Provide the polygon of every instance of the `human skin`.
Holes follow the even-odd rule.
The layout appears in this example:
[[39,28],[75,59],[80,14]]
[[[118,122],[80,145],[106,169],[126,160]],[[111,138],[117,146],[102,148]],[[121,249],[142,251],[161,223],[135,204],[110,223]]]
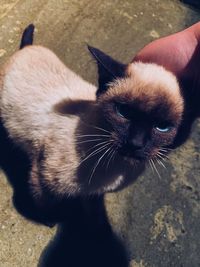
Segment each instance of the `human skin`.
[[[152,62],[156,63],[163,66],[167,69],[174,73],[178,79],[183,89],[189,93],[192,92],[193,96],[197,97],[199,100],[200,94],[200,22],[199,22],[182,31],[154,41],[146,46],[140,51],[138,52],[133,61]],[[200,114],[200,108],[199,106],[198,117]]]

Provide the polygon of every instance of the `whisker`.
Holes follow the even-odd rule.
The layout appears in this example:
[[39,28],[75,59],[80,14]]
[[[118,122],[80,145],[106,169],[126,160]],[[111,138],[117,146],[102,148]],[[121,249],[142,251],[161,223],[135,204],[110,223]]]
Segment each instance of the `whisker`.
[[106,154],[109,150],[110,152],[111,147],[109,148],[105,151],[105,152],[98,160],[94,167],[90,176],[88,184],[90,184],[92,179],[92,177],[97,167],[102,159]]
[[174,149],[166,148],[159,148],[159,151],[164,152],[169,152],[173,150]]
[[100,141],[104,139],[97,139],[99,138],[95,139],[86,140],[78,142],[78,141],[74,143],[79,144],[91,142]]
[[152,163],[155,170],[158,175],[159,178],[161,179],[160,173],[159,173],[157,168],[152,158]]
[[165,161],[167,160],[165,159],[169,159],[169,158],[162,154],[158,153],[155,155],[162,160]]
[[113,142],[110,142],[114,140],[106,140],[108,141],[104,141],[95,145],[88,149],[85,153],[87,153],[92,150],[92,149],[96,147],[107,143],[110,144]]
[[107,157],[111,156],[110,157],[108,161],[106,166],[106,170],[108,170],[108,167],[110,163],[114,153],[115,153],[116,150],[114,149],[115,145],[113,144],[111,151],[110,151],[108,156]]
[[99,153],[106,147],[111,144],[109,143],[111,142],[107,142],[107,143],[99,148],[98,148],[94,151],[92,152],[82,160],[78,166],[78,167],[84,162],[88,159],[95,155]]
[[157,161],[159,165],[166,169],[166,167],[162,161],[160,159],[156,158]]
[[110,137],[110,135],[105,135],[91,134],[88,134],[84,135],[74,135],[78,138],[87,137]]
[[117,153],[117,149],[115,147],[114,152],[114,154],[113,152],[111,163],[113,162],[115,158]]
[[151,160],[150,158],[149,163],[149,164],[152,170],[152,172],[154,172]]
[[81,121],[82,123],[93,128],[106,132],[110,134],[110,133],[112,133],[107,130],[105,130],[105,129],[98,126],[93,125],[89,124],[85,123],[87,122]]
[[100,127],[95,126],[91,125],[93,126],[89,125],[92,127],[96,129],[101,130],[105,132],[110,134],[111,132],[108,131]]
[[157,154],[157,155],[161,155],[159,156],[163,158],[170,160],[169,159],[168,155],[167,155],[163,153],[158,151]]
[[166,162],[169,161],[169,157],[168,157],[164,155],[157,154],[157,156],[161,159]]
[[112,164],[114,160],[117,153],[117,148],[116,150],[117,146],[115,145],[114,144],[113,154],[111,156],[110,160],[110,164]]
[[105,165],[109,156],[112,152],[112,148],[113,146],[112,144],[111,149],[104,159],[104,161],[102,165]]
[[168,157],[168,153],[170,152],[164,152],[159,150],[158,153],[167,157]]

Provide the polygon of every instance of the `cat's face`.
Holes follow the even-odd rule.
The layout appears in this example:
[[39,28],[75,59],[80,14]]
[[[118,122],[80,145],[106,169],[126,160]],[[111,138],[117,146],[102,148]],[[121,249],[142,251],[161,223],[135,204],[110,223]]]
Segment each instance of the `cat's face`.
[[110,133],[110,141],[116,151],[127,160],[133,163],[155,159],[160,160],[168,151],[173,144],[179,130],[179,126],[181,122],[184,108],[184,104],[177,81],[174,75],[167,71],[163,67],[152,64],[146,64],[138,62],[139,63],[132,63],[127,66],[121,65],[124,74],[118,76],[118,77],[108,81],[109,78],[99,70],[100,80],[97,102],[104,118],[104,126]]

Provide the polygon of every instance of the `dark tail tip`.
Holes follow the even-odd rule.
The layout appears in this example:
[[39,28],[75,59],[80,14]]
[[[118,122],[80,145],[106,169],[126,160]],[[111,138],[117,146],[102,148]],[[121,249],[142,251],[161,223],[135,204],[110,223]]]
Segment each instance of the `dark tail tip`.
[[96,48],[91,46],[88,44],[86,44],[89,51],[93,56],[95,58],[97,58],[97,54],[100,50]]
[[32,24],[30,24],[30,25],[26,27],[22,35],[20,46],[20,50],[21,49],[28,45],[32,45],[33,44],[34,30],[35,26]]

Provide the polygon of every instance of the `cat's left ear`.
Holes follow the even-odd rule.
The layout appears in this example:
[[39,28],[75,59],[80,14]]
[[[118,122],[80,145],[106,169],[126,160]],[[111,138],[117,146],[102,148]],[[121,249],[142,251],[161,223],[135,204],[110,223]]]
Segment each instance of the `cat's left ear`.
[[96,61],[97,62],[99,79],[98,77],[99,84],[97,92],[97,96],[98,96],[103,93],[109,88],[108,84],[114,80],[118,78],[124,77],[126,75],[126,71],[127,65],[121,63],[115,60],[100,50],[96,48],[89,46],[88,45],[88,49]]

